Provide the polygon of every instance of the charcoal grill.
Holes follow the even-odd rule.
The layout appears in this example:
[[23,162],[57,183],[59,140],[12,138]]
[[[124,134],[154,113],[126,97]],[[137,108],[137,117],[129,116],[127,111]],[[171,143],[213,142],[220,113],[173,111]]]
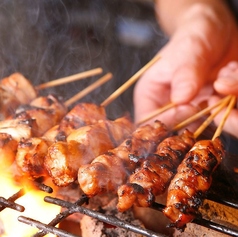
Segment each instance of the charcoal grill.
[[[110,215],[106,215],[100,212],[92,210],[88,208],[83,206],[83,205],[88,203],[89,199],[86,195],[82,195],[76,202],[65,201],[65,200],[54,197],[49,196],[45,195],[44,201],[52,204],[57,205],[65,209],[65,210],[61,212],[53,219],[48,223],[43,223],[25,216],[19,214],[18,221],[36,228],[39,230],[33,237],[37,237],[44,236],[49,233],[56,235],[60,237],[74,237],[79,236],[54,226],[60,223],[72,214],[79,213],[86,215],[108,224],[112,226],[123,228],[129,231],[149,237],[163,237],[168,236],[161,233],[157,233],[148,229],[136,226],[123,220],[121,220],[116,217]],[[224,234],[225,237],[227,235],[232,236],[238,236],[238,229],[217,223],[199,217],[192,222],[196,224],[219,232]],[[24,212],[25,207],[19,205],[15,202],[18,198],[22,197],[25,193],[23,189],[21,189],[16,193],[8,198],[0,197],[0,211],[2,211],[6,208],[11,208],[15,210],[20,212]],[[212,190],[208,194],[207,199],[209,199],[222,204],[228,206],[238,209],[238,205],[237,201],[232,197],[228,200],[225,198],[220,198],[214,194]],[[43,184],[37,183],[36,186],[41,190],[48,193],[52,193],[52,188]],[[165,206],[155,202],[151,208],[161,212]]]
[[[147,228],[140,227],[111,215],[107,215],[98,211],[87,208],[87,205],[90,199],[85,195],[81,194],[77,201],[66,201],[65,198],[59,198],[58,194],[54,197],[47,195],[53,192],[53,189],[49,186],[44,184],[42,179],[38,179],[33,182],[34,187],[46,193],[44,201],[51,204],[60,206],[62,211],[53,219],[48,223],[44,223],[26,216],[19,214],[18,221],[24,224],[29,225],[38,229],[38,232],[32,237],[39,237],[44,236],[48,233],[54,234],[60,237],[74,237],[78,236],[73,233],[69,230],[65,230],[60,227],[54,227],[61,223],[72,215],[78,213],[89,216],[107,224],[117,227],[148,237],[163,237],[168,236],[163,233],[158,233]],[[207,194],[206,199],[219,204],[224,205],[226,209],[230,207],[238,211],[238,202],[237,195],[238,191],[237,187],[238,175],[234,170],[237,165],[237,155],[233,155],[227,152],[227,157],[223,161],[213,176],[213,182],[211,187]],[[193,224],[210,229],[222,234],[222,236],[238,236],[238,228],[228,223],[220,223],[212,221],[206,218],[197,217],[193,222]],[[0,212],[7,208],[13,209],[24,214],[25,207],[22,206],[16,203],[17,199],[25,195],[25,191],[21,189],[10,197],[0,197]],[[150,207],[154,210],[160,212],[164,209],[164,205],[156,202]],[[230,147],[230,139],[224,141],[225,145]]]

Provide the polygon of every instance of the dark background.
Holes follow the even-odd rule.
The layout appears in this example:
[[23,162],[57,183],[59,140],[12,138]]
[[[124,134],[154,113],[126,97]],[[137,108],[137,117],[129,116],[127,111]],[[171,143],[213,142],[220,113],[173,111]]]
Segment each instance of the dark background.
[[[98,67],[103,67],[104,73],[113,72],[113,79],[80,101],[94,102],[99,104],[150,60],[166,41],[157,24],[154,13],[153,1],[119,0],[42,0],[38,1],[26,0],[2,0],[0,6],[0,79],[17,71],[21,73],[36,85],[48,81]],[[107,107],[109,117],[114,118],[122,115],[125,111],[129,111],[133,117],[132,86],[116,100]],[[41,93],[55,93],[62,96],[66,100],[104,74],[66,85],[42,91]]]

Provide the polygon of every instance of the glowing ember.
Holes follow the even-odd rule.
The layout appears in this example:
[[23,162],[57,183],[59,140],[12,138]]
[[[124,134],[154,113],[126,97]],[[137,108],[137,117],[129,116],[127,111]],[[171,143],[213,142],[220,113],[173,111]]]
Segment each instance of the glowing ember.
[[[41,191],[35,190],[31,187],[30,187],[22,197],[19,198],[14,202],[25,207],[25,211],[22,213],[10,208],[6,208],[0,212],[0,237],[29,237],[37,233],[38,229],[25,224],[18,221],[17,217],[21,215],[35,219],[46,224],[52,220],[60,211],[60,207],[44,202],[45,193]],[[19,191],[22,187],[14,182],[12,178],[9,174],[4,175],[2,171],[0,179],[0,197],[3,197],[7,199]],[[55,236],[50,234],[46,236]],[[23,185],[29,187],[29,185]]]

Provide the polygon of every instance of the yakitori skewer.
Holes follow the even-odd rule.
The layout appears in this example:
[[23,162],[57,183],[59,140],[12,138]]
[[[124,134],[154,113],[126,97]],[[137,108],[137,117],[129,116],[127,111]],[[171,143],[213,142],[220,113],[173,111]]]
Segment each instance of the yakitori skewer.
[[86,71],[82,72],[69,76],[53,80],[39,85],[35,87],[36,90],[40,90],[51,87],[57,86],[71,82],[93,76],[100,74],[103,72],[102,68],[96,68]]
[[[235,95],[230,98],[229,104],[221,122],[214,134],[212,140],[200,140],[194,144],[194,145],[187,154],[177,169],[177,173],[172,180],[168,188],[168,192],[166,206],[163,210],[164,215],[169,218],[171,222],[171,227],[184,228],[187,223],[193,221],[199,214],[199,208],[202,204],[206,193],[209,189],[212,183],[212,177],[213,173],[225,157],[225,149],[220,138],[219,137],[226,120],[236,101]],[[222,103],[220,107],[225,107],[228,103]],[[218,113],[219,107],[215,113]],[[194,135],[198,137],[198,133]],[[212,122],[212,119],[208,120]]]
[[[63,103],[53,96],[49,95],[48,97],[41,96],[36,98],[29,104],[24,105],[21,109],[18,109],[15,113],[15,117],[10,120],[5,120],[1,121],[0,128],[6,131],[10,131],[10,127],[13,129],[12,134],[18,133],[14,130],[18,127],[20,132],[20,126],[23,122],[20,121],[26,120],[26,117],[36,123],[39,128],[34,130],[28,123],[27,125],[29,129],[29,136],[33,130],[39,132],[35,134],[42,134],[46,132],[51,126],[55,122],[60,120],[64,116],[66,112],[68,107],[80,96],[76,95],[77,98],[73,97],[74,98]],[[109,74],[92,84],[86,88],[83,92],[84,96],[91,91],[104,83],[111,78]],[[19,122],[19,126],[17,126],[17,121]],[[46,121],[47,119],[47,123],[42,121]],[[79,95],[82,96],[82,94]],[[0,131],[3,132],[3,130]]]
[[38,96],[38,91],[45,88],[65,84],[77,80],[86,78],[87,77],[96,75],[102,72],[102,68],[98,68],[83,72],[63,78],[58,79],[36,86],[35,86],[26,78],[20,73],[14,73],[0,80],[0,105],[1,109],[0,114],[0,120],[4,119],[11,115],[16,108],[20,105],[24,104],[28,104]]
[[[169,192],[167,204],[170,206],[159,209],[174,222],[172,226],[181,227],[187,222],[192,220],[193,215],[188,212],[194,209],[201,204],[201,198],[200,193],[205,192],[211,184],[211,174],[218,165],[221,159],[224,155],[224,150],[219,139],[215,136],[212,141],[200,141],[195,144],[195,140],[212,121],[217,114],[228,104],[230,97],[225,100],[221,100],[222,102],[216,111],[195,131],[194,135],[186,129],[183,134],[169,137],[164,140],[158,145],[156,153],[148,156],[141,160],[141,164],[130,177],[128,183],[123,185],[118,188],[118,202],[117,207],[120,211],[124,211],[128,209],[133,205],[144,206],[142,207],[154,206],[155,196],[163,194],[167,188],[169,186]],[[234,98],[230,103],[221,125],[223,125],[228,113],[235,103]],[[179,165],[185,155],[185,161],[182,162],[183,166]],[[178,172],[176,175],[174,170],[179,166]],[[189,207],[191,202],[195,206]],[[219,136],[220,132],[217,132],[217,136]],[[168,185],[171,180],[172,185]],[[217,131],[222,131],[218,128]]]
[[181,134],[177,135],[169,136],[162,141],[158,144],[155,151],[147,156],[141,157],[138,161],[138,167],[133,171],[129,177],[127,182],[118,187],[117,191],[118,197],[118,202],[117,207],[119,211],[123,212],[129,209],[134,205],[142,207],[149,207],[155,202],[155,197],[162,194],[166,191],[170,181],[174,175],[177,167],[180,163],[186,154],[191,148],[195,144],[195,139],[192,132],[186,130]]
[[120,95],[127,89],[137,81],[142,74],[158,60],[159,60],[160,56],[161,55],[157,55],[143,67],[129,79],[120,87],[115,91],[105,100],[101,104],[101,106],[106,106],[112,102],[116,98]]
[[140,159],[140,165],[130,176],[127,183],[120,186],[117,191],[118,195],[118,202],[117,207],[119,211],[124,211],[128,209],[134,205],[145,207],[151,206],[154,201],[156,196],[163,194],[167,189],[169,183],[175,174],[178,166],[185,156],[188,151],[195,145],[196,139],[202,132],[212,121],[216,114],[224,108],[229,101],[227,99],[225,104],[223,101],[219,107],[219,111],[218,111],[210,116],[207,122],[202,124],[194,133],[191,132],[186,129],[183,133],[165,138],[161,143],[159,143],[154,153]]
[[[49,140],[53,139],[59,134],[60,138],[66,135],[65,130],[70,131],[70,127],[74,128],[81,123],[83,125],[85,121],[80,121],[84,118],[83,114],[87,113],[91,121],[103,118],[106,116],[103,108],[99,106],[82,103],[76,106],[70,111],[67,113],[68,109],[72,102],[76,102],[76,98],[69,100],[65,103],[60,101],[52,95],[45,97],[41,96],[36,98],[29,104],[24,105],[16,111],[14,117],[10,118],[6,120],[0,121],[0,149],[1,153],[0,158],[0,164],[4,165],[4,167],[9,167],[19,154],[23,157],[23,152],[30,160],[33,155],[35,157],[30,161],[34,161],[39,164],[39,157],[43,154],[43,150],[47,149]],[[104,83],[110,79],[110,74],[108,74],[83,90],[83,95],[85,95]],[[33,167],[31,162],[29,161],[24,165],[28,165]],[[42,140],[41,135],[46,138]],[[58,124],[59,121],[61,125]]]

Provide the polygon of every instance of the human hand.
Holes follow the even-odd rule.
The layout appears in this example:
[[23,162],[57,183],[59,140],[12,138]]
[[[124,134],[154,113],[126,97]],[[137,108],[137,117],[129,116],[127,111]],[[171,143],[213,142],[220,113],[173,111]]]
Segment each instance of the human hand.
[[[218,75],[218,77],[214,83],[214,87],[220,96],[216,95],[212,96],[209,100],[209,104],[212,105],[218,101],[219,100],[220,100],[222,95],[234,95],[238,98],[238,62],[232,62],[228,63],[225,67],[221,69]],[[238,138],[238,128],[237,124],[238,118],[238,107],[236,106],[230,113],[224,125],[223,130],[234,136]],[[223,117],[226,109],[225,109],[215,117],[214,121],[217,126],[219,125],[222,120]]]
[[[227,10],[210,8],[206,5],[208,9],[190,7],[176,29],[167,45],[164,46],[159,53],[162,58],[152,66],[141,78],[136,85],[134,93],[135,121],[139,121],[158,108],[164,106],[167,102],[172,102],[178,105],[176,109],[172,109],[158,118],[169,126],[172,126],[177,123],[196,112],[194,108],[194,100],[198,103],[211,96],[211,90],[207,89],[216,77],[218,70],[230,61],[238,58],[238,36],[235,22]],[[225,12],[222,18],[220,12]],[[203,87],[203,93],[199,93]]]

